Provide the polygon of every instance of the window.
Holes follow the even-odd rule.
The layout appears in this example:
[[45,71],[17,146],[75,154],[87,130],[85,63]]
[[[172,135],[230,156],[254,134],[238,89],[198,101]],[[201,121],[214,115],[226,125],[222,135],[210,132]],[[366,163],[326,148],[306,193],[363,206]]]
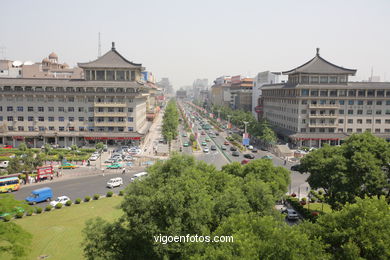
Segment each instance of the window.
[[125,131],[124,130],[124,127],[118,127],[118,131],[121,132]]
[[32,116],[28,116],[28,121],[34,121],[34,117]]
[[359,129],[356,129],[357,134],[358,133],[362,133],[362,129],[361,128],[357,128]]
[[[128,112],[133,112],[133,108],[131,107],[129,107],[128,110]],[[303,100],[301,101],[303,102]],[[389,102],[390,102],[390,101],[389,100]],[[302,103],[302,104],[303,104],[304,103]]]
[[44,117],[38,117],[38,121],[43,122],[44,121]]
[[69,122],[74,122],[74,117],[70,117],[68,118]]
[[15,130],[14,129],[14,127],[12,126],[8,126],[8,130],[11,131]]
[[58,112],[64,112],[64,107],[58,107]]
[[59,127],[59,131],[64,131],[65,129],[65,127],[61,126]]
[[92,107],[88,107],[88,112],[94,112],[94,108]]
[[365,95],[365,90],[358,90],[358,96],[360,97],[364,97]]
[[79,122],[83,122],[84,121],[84,117],[80,117],[78,118]]
[[133,117],[128,117],[128,122],[133,122]]
[[69,129],[69,131],[75,131],[74,127],[72,126],[70,126]]
[[[303,105],[307,105],[307,100],[302,100],[301,103]],[[131,111],[128,112],[133,112],[133,108],[130,108],[129,107],[129,111],[131,109]]]
[[353,110],[348,110],[348,115],[353,115]]
[[373,103],[373,101],[369,100],[367,101],[367,105],[372,105]]
[[23,112],[23,107],[22,106],[18,106],[17,109],[18,112]]
[[339,104],[342,105],[346,104],[345,103],[345,101],[343,100],[339,100]]
[[376,115],[381,115],[382,114],[382,110],[376,110]]
[[18,116],[18,121],[24,121],[24,117],[22,116]]
[[78,112],[84,112],[84,107],[79,107],[78,110]]
[[338,122],[339,124],[343,124],[344,123],[344,119],[339,119]]
[[335,129],[333,128],[329,128],[328,131],[330,133],[334,133],[335,131]]
[[328,77],[326,76],[321,76],[320,79],[320,83],[328,83]]
[[44,112],[44,107],[38,107],[38,112]]
[[48,107],[48,111],[50,112],[54,112],[54,107]]
[[48,127],[49,131],[55,131],[55,127],[54,126],[50,126]]
[[329,83],[337,83],[337,76],[330,76],[329,79]]
[[306,128],[301,128],[301,132],[304,133],[306,133]]
[[119,117],[118,120],[118,122],[124,122],[124,118],[123,117]]
[[68,102],[74,102],[74,97],[68,97]]
[[32,107],[28,107],[27,111],[29,112],[33,112],[34,110],[34,108]]
[[390,100],[386,100],[386,105],[390,105]]
[[309,94],[309,90],[307,89],[302,89],[301,92],[301,96],[308,96]]
[[33,130],[34,132],[34,127],[32,126],[28,126],[28,131],[32,132]]
[[55,121],[54,120],[54,117],[48,117],[48,121],[51,122]]
[[3,121],[3,116],[0,116],[0,121]]
[[372,124],[372,120],[370,119],[366,119],[366,124]]
[[375,129],[375,133],[380,133],[380,129]]
[[339,96],[347,96],[347,94],[346,90],[338,90]]
[[348,105],[354,105],[354,100],[349,100],[348,103]]
[[58,118],[60,122],[63,122],[64,121],[64,117],[60,117]]
[[326,90],[321,90],[320,92],[320,96],[328,96],[328,91]]
[[343,129],[342,128],[338,128],[338,132],[341,133],[343,132]]
[[357,110],[357,114],[360,115],[364,114],[363,113],[363,110]]
[[43,126],[39,126],[39,131],[45,131],[45,127]]
[[347,129],[347,133],[352,133],[353,129],[349,128]]
[[348,96],[350,96],[355,97],[356,95],[356,94],[355,90],[349,90],[348,92]]
[[13,107],[12,106],[8,106],[7,109],[8,112],[12,112],[13,111]]
[[310,128],[310,132],[313,132],[311,133],[316,132],[315,130],[317,129],[314,128]]
[[385,129],[385,133],[390,133],[390,129]]
[[24,127],[22,126],[18,126],[18,131],[24,131]]
[[363,105],[364,101],[363,103],[363,100],[358,100],[357,103],[359,105]]
[[68,107],[68,112],[74,112],[74,107]]
[[11,122],[12,120],[13,122],[13,117],[12,116],[8,116],[7,119],[7,121]]
[[310,95],[313,96],[318,96],[318,90],[311,90]]
[[110,122],[114,122],[114,118],[113,117],[109,117],[108,120]]
[[367,127],[366,132],[371,132],[371,130],[372,129],[368,128]]
[[385,114],[388,115],[390,115],[390,110],[386,110]]
[[131,81],[135,81],[135,71],[131,71]]
[[372,110],[367,110],[367,115],[372,115]]
[[133,132],[133,127],[128,127],[128,131],[131,132]]
[[310,77],[311,84],[312,83],[319,83],[319,77],[317,76],[314,76]]
[[111,132],[115,131],[114,130],[114,127],[108,127],[108,131]]
[[348,119],[348,124],[353,124],[353,119]]
[[376,119],[375,122],[375,124],[381,124],[381,119]]
[[307,110],[301,110],[301,114],[306,114],[307,112]]
[[108,108],[108,112],[114,112],[114,108],[110,108],[112,107]]
[[124,108],[118,108],[118,112],[124,112]]
[[363,120],[361,119],[357,119],[357,124],[362,124],[363,122]]
[[339,114],[342,115],[344,114],[344,110],[339,110]]
[[390,124],[390,119],[385,119],[385,124]]
[[90,122],[94,122],[94,117],[88,117],[88,121]]

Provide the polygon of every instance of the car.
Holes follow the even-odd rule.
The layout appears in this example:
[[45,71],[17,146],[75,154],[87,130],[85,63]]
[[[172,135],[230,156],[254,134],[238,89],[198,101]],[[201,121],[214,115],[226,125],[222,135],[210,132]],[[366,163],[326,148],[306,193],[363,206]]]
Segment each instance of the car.
[[116,163],[112,163],[112,164],[107,166],[107,169],[117,169],[122,167],[122,164]]
[[206,142],[210,142],[212,140],[208,137],[206,138],[205,139]]
[[135,159],[131,156],[129,155],[128,155],[129,156],[125,156],[124,161],[131,161]]
[[108,181],[106,186],[109,188],[111,188],[111,189],[115,187],[118,187],[123,184],[123,179],[119,177],[115,178],[113,178]]
[[198,127],[198,130],[202,130],[202,127]]
[[57,197],[56,200],[50,202],[50,205],[54,207],[59,203],[62,203],[60,204],[65,205],[66,202],[70,200],[70,198],[66,196],[59,196],[61,197]]
[[209,148],[207,147],[206,146],[203,150],[203,152],[208,153],[209,152]]
[[302,165],[299,164],[291,166],[290,170],[291,169],[293,171],[298,171],[299,172],[301,168],[301,166]]
[[241,163],[242,165],[247,164],[250,162],[248,159],[245,159],[241,161]]
[[253,150],[254,147],[251,145],[249,145],[248,148],[249,150]]
[[204,146],[208,145],[207,144],[204,140],[201,145]]
[[205,135],[205,132],[203,131],[202,130],[201,135]]
[[266,147],[261,147],[260,149],[263,151],[268,151]]
[[237,151],[237,148],[233,146],[231,146],[230,149],[230,151]]
[[93,155],[88,159],[91,161],[95,161],[99,158],[97,156]]
[[8,215],[14,216],[18,213],[20,212],[24,213],[25,211],[25,209],[21,207],[16,206],[12,208],[10,212],[5,212],[1,214],[0,215],[0,219],[1,219],[7,216]]
[[50,201],[53,196],[53,193],[51,188],[49,187],[44,187],[39,189],[33,190],[29,196],[25,198],[25,201],[30,204],[34,204],[45,201]]
[[222,150],[226,150],[228,148],[224,145],[222,145],[221,148]]
[[289,220],[298,220],[299,218],[299,217],[295,210],[291,209],[287,209],[287,214],[286,218]]
[[136,180],[137,179],[139,179],[148,175],[148,173],[146,172],[139,172],[141,173],[134,174],[134,176],[129,180],[132,182]]
[[71,163],[67,162],[64,163],[58,167],[61,169],[73,169],[77,168],[77,166]]
[[263,159],[267,159],[271,160],[274,158],[270,155],[266,155],[260,158]]
[[13,149],[13,146],[11,145],[6,145],[2,148],[5,149]]
[[214,135],[219,136],[219,133],[217,132],[214,133],[216,134]]
[[228,146],[230,144],[227,140],[226,142],[225,140],[224,145]]
[[217,147],[215,145],[211,145],[210,148],[210,150],[214,150],[213,151],[217,150]]
[[106,160],[105,159],[105,163],[112,163],[116,160],[114,158],[110,158]]
[[188,134],[184,133],[183,132],[182,137],[187,137],[187,135]]
[[244,154],[244,157],[248,159],[253,159],[256,157],[252,154]]
[[183,142],[183,147],[188,147],[189,145],[188,141],[187,143],[186,141],[184,144]]
[[255,147],[253,150],[252,148],[252,153],[257,153],[258,151]]
[[114,162],[112,163],[116,163],[121,162],[124,160],[121,158],[114,158]]
[[233,151],[232,156],[239,157],[240,155],[238,151]]

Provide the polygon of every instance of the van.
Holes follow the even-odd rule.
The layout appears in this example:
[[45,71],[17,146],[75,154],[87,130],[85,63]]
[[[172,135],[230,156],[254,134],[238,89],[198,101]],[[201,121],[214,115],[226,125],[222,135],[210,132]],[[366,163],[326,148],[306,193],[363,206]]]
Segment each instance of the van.
[[134,175],[131,179],[130,181],[135,181],[135,180],[145,176],[149,173],[146,172],[139,172],[141,173],[134,174]]
[[30,204],[34,204],[45,201],[49,201],[51,200],[53,196],[52,189],[48,187],[44,187],[44,188],[37,189],[32,191],[31,195],[26,198],[25,200]]
[[113,178],[108,181],[107,183],[107,187],[110,188],[118,187],[123,184],[123,182],[122,178],[118,177],[117,178]]
[[9,161],[0,161],[0,168],[7,168],[9,163]]

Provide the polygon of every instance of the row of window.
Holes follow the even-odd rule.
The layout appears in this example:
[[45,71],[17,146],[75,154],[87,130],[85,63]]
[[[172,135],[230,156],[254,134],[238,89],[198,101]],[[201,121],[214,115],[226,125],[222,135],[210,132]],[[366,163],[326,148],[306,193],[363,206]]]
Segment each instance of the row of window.
[[[28,101],[29,102],[64,102],[68,103],[71,102],[75,102],[75,97],[71,96],[66,96],[68,97],[62,96],[63,97],[54,98],[54,96],[46,96],[48,97],[41,96],[35,97],[31,96],[27,96],[26,98],[22,96],[9,96],[5,95],[4,99],[11,102],[17,101],[18,102]],[[96,98],[92,96],[93,97],[80,97],[76,98],[77,102],[84,102],[82,103],[89,102],[118,102],[120,103],[127,102],[131,103],[134,102],[134,98],[132,97],[126,99],[123,97],[119,97],[115,98],[111,97],[104,98],[100,97],[96,97]],[[3,98],[0,94],[0,102]]]
[[91,93],[97,92],[102,93],[125,93],[123,92],[130,93],[136,93],[140,91],[140,89],[138,88],[128,88],[120,87],[116,88],[94,87],[75,87],[77,88],[71,87],[53,87],[47,86],[49,87],[35,86],[36,87],[30,86],[13,86],[15,87],[9,86],[5,86],[1,87],[0,85],[0,90],[7,91],[27,92],[31,91],[40,92],[71,92],[86,93],[84,92]]
[[[369,100],[363,101],[365,100],[338,100],[336,104],[336,100],[312,100],[311,99],[310,104],[319,104],[324,105],[329,104],[334,105],[332,104],[346,105],[344,104],[353,105],[366,105],[370,106],[375,104],[378,105],[390,105],[390,100],[382,101],[384,100],[376,100],[378,101]],[[308,100],[301,100],[301,104],[305,105],[308,104]]]
[[[356,123],[357,124],[363,124],[363,119],[356,119],[356,121],[353,119],[348,119],[345,121],[349,124],[354,124],[355,121]],[[380,119],[376,119],[374,120],[370,119],[366,119],[365,122],[367,124],[372,124],[373,120],[375,123],[376,124],[381,124],[382,122],[382,120]],[[385,119],[384,122],[386,124],[390,124],[390,119]],[[341,124],[345,123],[344,122],[344,119],[340,119],[337,121]]]
[[[26,121],[32,121],[36,120],[41,122],[45,122],[45,117],[41,116],[38,117],[28,116]],[[15,117],[11,116],[8,116],[6,120],[10,122],[15,120],[14,119],[17,121],[24,121],[26,117],[21,116]],[[105,122],[105,118],[103,117],[97,117],[96,120],[98,122]],[[125,122],[125,118],[123,117],[118,117],[116,122]],[[82,117],[78,117],[78,122],[83,122],[87,120],[87,118]],[[51,122],[55,122],[55,117],[47,117],[47,121]],[[88,122],[94,122],[96,118],[92,117],[88,117]],[[113,117],[108,117],[108,122],[115,122],[115,118]],[[127,117],[127,122],[133,122],[135,118],[131,117]],[[75,121],[75,117],[68,117],[68,121],[70,122],[74,122]],[[58,121],[63,122],[65,121],[65,117],[58,117]],[[0,121],[3,121],[3,116],[0,116]]]
[[301,75],[299,79],[299,75],[290,75],[289,77],[289,81],[293,83],[312,84],[327,84],[346,83],[347,81],[347,76],[345,75],[338,76],[334,75],[330,76],[311,76]]
[[[384,110],[377,110],[367,109],[364,114],[364,111],[365,110],[360,109],[356,110],[351,109],[347,110],[338,110],[338,114],[341,115],[347,114],[350,115],[355,115],[353,114],[361,115],[365,114],[368,115],[373,115],[375,111],[375,115],[381,115],[383,114],[390,115],[390,109]],[[310,113],[311,116],[320,115],[335,115],[335,111],[333,110],[329,110],[329,113],[325,113],[325,110],[322,110],[317,113],[315,113],[317,112],[312,110]],[[306,109],[302,109],[304,110],[301,110],[301,114],[305,115],[308,111]]]
[[[25,129],[29,131],[30,132],[32,132],[36,130],[43,131],[49,130],[50,131],[77,131],[75,130],[76,128],[74,127],[70,127],[60,126],[57,128],[53,126],[47,126],[49,127],[41,126],[37,128],[33,126],[29,126],[26,128],[23,126],[14,127],[12,126],[8,126],[8,130],[11,131],[25,131]],[[124,132],[126,128],[122,127],[116,127],[118,128],[112,127],[80,127],[79,126],[78,131],[84,131],[95,132],[93,131],[104,132],[106,131],[111,132],[116,132],[114,131]],[[131,127],[128,127],[127,130],[129,132],[133,132],[135,128]]]
[[[88,112],[95,112],[93,111],[100,112],[124,112],[124,108],[111,108],[113,107],[106,108],[100,107],[95,109],[94,107],[88,107]],[[22,112],[26,109],[22,106],[19,106],[15,107],[11,106],[8,106],[5,108],[7,112],[11,112],[15,111],[20,112]],[[45,108],[43,107],[34,107],[30,106],[26,108],[28,112],[33,112],[35,111],[40,112],[45,112]],[[67,107],[66,111],[69,112],[75,112],[75,107]],[[65,107],[57,107],[57,111],[60,112],[65,112]],[[47,111],[49,112],[53,112],[55,111],[55,107],[47,107]],[[78,112],[84,112],[87,110],[83,107],[78,107]],[[127,112],[133,112],[133,108],[129,107],[128,109],[127,107]],[[0,107],[0,111],[3,111],[3,107],[1,105]]]
[[[332,128],[310,128],[308,132],[313,133],[334,133],[336,129]],[[363,129],[361,128],[356,128],[354,132],[354,129],[352,128],[347,128],[346,132],[350,134],[356,132],[354,133],[363,133],[363,131],[372,132],[372,129],[370,128]],[[374,128],[374,133],[378,134],[383,133],[390,133],[390,128],[384,129],[382,130],[378,128],[376,128],[375,130]],[[344,133],[344,129],[342,128],[338,128],[337,131],[339,133]],[[306,133],[307,131],[307,129],[306,128],[302,128],[300,129],[302,133]]]
[[385,97],[385,95],[390,98],[390,90],[372,90],[374,89],[368,90],[363,89],[361,90],[325,90],[311,89],[313,90],[306,89],[302,89],[301,92],[301,96],[321,96],[328,97],[326,96],[335,97],[341,97],[345,96],[354,97]]

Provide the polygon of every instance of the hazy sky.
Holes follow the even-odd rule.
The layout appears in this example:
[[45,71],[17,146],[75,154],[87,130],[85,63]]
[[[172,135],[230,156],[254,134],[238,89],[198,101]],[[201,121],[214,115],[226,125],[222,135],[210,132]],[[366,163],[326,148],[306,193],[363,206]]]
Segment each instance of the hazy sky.
[[306,62],[314,56],[316,47],[320,47],[321,56],[338,65],[358,70],[355,80],[367,79],[374,67],[374,74],[390,81],[390,14],[390,0],[288,0],[258,1],[242,0],[238,1],[224,0],[144,0],[140,1],[90,0],[47,1],[33,0],[1,1],[0,2],[0,46],[6,47],[6,58],[13,60],[25,60],[39,61],[53,51],[59,55],[60,62],[66,62],[70,65],[96,59],[98,47],[98,32],[101,32],[102,54],[110,49],[112,40],[116,42],[117,50],[129,60],[140,63],[159,78],[168,77],[176,88],[186,85],[191,85],[196,78],[208,78],[210,83],[217,77],[223,75],[244,75],[252,76],[263,70],[282,71],[291,69]]

